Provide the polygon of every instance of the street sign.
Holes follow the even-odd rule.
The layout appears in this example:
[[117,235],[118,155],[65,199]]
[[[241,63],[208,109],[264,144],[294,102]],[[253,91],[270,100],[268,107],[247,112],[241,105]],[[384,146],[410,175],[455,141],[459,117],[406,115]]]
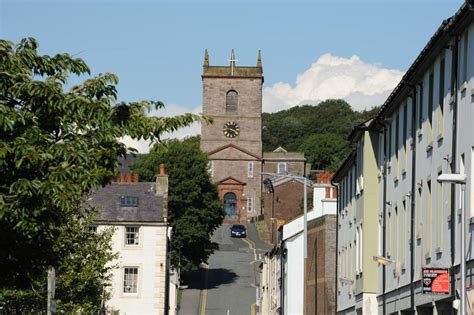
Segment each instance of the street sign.
[[422,268],[423,277],[422,280],[422,293],[427,294],[450,294],[450,276],[449,269],[439,268]]

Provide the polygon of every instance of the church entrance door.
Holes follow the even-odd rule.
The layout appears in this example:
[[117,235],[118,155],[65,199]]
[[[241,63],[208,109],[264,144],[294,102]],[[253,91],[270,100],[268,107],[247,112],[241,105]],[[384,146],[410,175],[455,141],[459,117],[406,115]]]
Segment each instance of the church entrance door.
[[237,199],[236,194],[232,192],[229,192],[224,195],[224,209],[227,217],[234,217],[236,214],[237,203]]

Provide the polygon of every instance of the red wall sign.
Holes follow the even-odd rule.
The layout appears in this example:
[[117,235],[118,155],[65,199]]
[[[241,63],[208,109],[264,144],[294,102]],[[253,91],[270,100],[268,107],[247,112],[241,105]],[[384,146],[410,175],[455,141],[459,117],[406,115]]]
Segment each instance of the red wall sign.
[[432,293],[433,294],[450,294],[450,278],[449,269],[436,269],[422,268],[423,275],[422,282],[422,287],[423,293],[428,294]]

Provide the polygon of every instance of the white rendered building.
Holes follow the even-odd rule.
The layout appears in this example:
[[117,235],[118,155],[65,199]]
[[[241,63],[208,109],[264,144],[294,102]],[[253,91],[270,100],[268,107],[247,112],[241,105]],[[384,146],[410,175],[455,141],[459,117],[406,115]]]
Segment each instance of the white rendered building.
[[[474,216],[474,187],[472,183],[474,156],[474,97],[474,16],[471,1],[467,1],[456,14],[442,23],[383,106],[381,111],[371,127],[380,133],[379,169],[380,177],[379,189],[384,197],[379,199],[379,209],[382,219],[380,227],[380,255],[395,262],[379,268],[379,311],[387,313],[415,311],[419,314],[441,314],[452,310],[452,303],[456,298],[455,290],[459,287],[460,239],[460,187],[440,184],[436,178],[443,173],[465,173],[468,178],[466,190],[467,194],[467,240],[472,238],[471,220]],[[450,280],[450,291],[446,294],[422,294],[422,268],[450,269],[452,276]],[[471,241],[467,248],[468,274],[472,274],[472,251],[474,247]],[[467,278],[467,286],[472,288],[472,276]],[[468,291],[470,299],[474,298],[473,292]],[[468,313],[474,312],[468,306]]]
[[[382,107],[377,116],[365,126],[373,141],[371,155],[376,157],[376,175],[365,176],[364,193],[377,191],[376,205],[364,206],[364,211],[369,210],[377,228],[377,233],[366,231],[367,224],[363,223],[364,252],[367,244],[378,244],[376,250],[366,254],[366,262],[372,254],[378,260],[363,265],[363,276],[367,276],[367,266],[377,266],[377,301],[379,314],[451,314],[453,310],[453,301],[457,300],[460,283],[460,260],[465,259],[467,263],[468,314],[474,313],[472,302],[474,298],[473,258],[474,242],[469,241],[473,238],[474,206],[474,48],[474,2],[469,0],[450,18],[444,21],[426,45]],[[357,274],[361,266],[346,263],[344,256],[357,257],[357,250],[353,255],[354,241],[358,244],[356,231],[358,220],[352,221],[351,211],[354,207],[353,189],[357,184],[349,177],[348,191],[339,187],[339,211],[344,214],[339,223],[346,232],[339,233],[338,246],[339,251],[338,272],[348,290],[352,284],[357,284]],[[449,290],[443,294],[422,293],[422,272],[424,268],[449,271]],[[466,192],[466,222],[461,222],[461,193],[459,185],[440,184],[437,180],[438,176],[445,173],[459,173],[467,175]],[[352,313],[351,305],[357,305],[357,294],[350,299],[338,297],[338,311]],[[461,224],[466,224],[467,254],[464,258],[460,252],[461,234]],[[343,185],[359,163],[350,163],[346,160],[345,164],[353,164],[352,170],[340,172],[338,181]],[[369,188],[368,179],[376,179],[376,187]],[[373,168],[364,162],[362,166],[362,173]]]
[[171,235],[171,231],[166,221],[167,215],[167,205],[168,179],[166,175],[158,175],[156,183],[140,183],[136,175],[132,181],[129,174],[124,181],[123,175],[121,181],[112,183],[93,194],[91,204],[99,209],[95,222],[98,230],[112,227],[115,231],[112,238],[112,251],[118,253],[118,259],[112,263],[118,266],[113,272],[110,300],[106,302],[107,308],[126,315],[139,314],[143,315],[152,314],[165,314],[165,309],[169,309],[169,297],[175,297],[175,293],[169,294],[168,251],[168,242]]

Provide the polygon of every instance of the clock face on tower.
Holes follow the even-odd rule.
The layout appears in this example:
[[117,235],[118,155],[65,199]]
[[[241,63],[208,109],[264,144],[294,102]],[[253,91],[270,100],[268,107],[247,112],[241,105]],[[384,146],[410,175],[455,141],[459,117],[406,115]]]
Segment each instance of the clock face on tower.
[[223,131],[225,136],[228,138],[234,138],[237,136],[238,136],[240,130],[238,124],[235,122],[231,121],[226,123],[225,123]]

